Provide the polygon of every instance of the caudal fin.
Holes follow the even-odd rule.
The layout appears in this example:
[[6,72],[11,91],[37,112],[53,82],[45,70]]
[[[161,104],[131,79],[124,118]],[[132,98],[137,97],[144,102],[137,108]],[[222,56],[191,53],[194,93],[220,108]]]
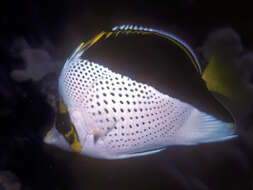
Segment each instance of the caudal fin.
[[223,141],[234,138],[238,135],[234,135],[235,129],[235,127],[233,123],[228,123],[220,120],[212,116],[200,111],[196,109],[194,109],[191,115],[179,132],[179,142],[183,144],[196,144],[214,142]]
[[247,92],[242,82],[240,73],[239,72],[237,68],[233,65],[226,62],[226,60],[222,60],[222,59],[216,56],[213,56],[208,62],[208,64],[205,69],[202,75],[203,80],[206,82],[207,87],[209,90],[219,94],[233,101],[237,101],[244,97],[244,96]]

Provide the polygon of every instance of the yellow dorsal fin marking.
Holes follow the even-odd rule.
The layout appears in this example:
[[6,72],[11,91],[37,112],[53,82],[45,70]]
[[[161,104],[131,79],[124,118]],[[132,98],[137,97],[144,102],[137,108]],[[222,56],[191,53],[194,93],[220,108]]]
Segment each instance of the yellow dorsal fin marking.
[[73,143],[70,144],[71,149],[75,151],[76,152],[81,152],[82,150],[82,149],[81,145],[79,141],[76,133],[73,126],[72,125],[70,131],[68,131],[65,135],[65,136],[67,139],[72,137],[73,139]]
[[110,32],[108,33],[107,33],[105,38],[107,39],[108,38],[114,33]]
[[79,47],[80,47],[79,51],[82,51],[85,47],[86,49],[86,50],[92,46],[94,44],[107,33],[103,31],[101,32],[93,38],[87,42],[86,43],[82,42]]
[[66,108],[63,103],[61,99],[59,101],[58,107],[60,115],[61,114],[66,114],[67,112]]
[[91,40],[89,44],[89,47],[96,43],[100,38],[106,34],[107,33],[103,31],[100,33]]
[[118,36],[121,32],[122,31],[117,31],[115,34],[116,37],[118,37]]
[[85,47],[85,43],[83,41],[80,45],[81,48]]

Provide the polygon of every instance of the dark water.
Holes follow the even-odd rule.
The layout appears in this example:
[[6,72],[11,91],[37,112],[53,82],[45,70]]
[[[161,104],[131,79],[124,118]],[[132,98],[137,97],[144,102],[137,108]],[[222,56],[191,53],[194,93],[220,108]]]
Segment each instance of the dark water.
[[[0,171],[7,171],[16,176],[14,181],[6,180],[6,172],[0,172],[0,189],[4,186],[3,179],[10,185],[19,181],[23,189],[77,189],[215,189],[240,189],[249,190],[253,189],[253,129],[252,89],[253,63],[252,53],[253,43],[253,30],[252,23],[253,17],[250,4],[245,2],[229,3],[214,1],[178,0],[166,5],[162,2],[157,1],[153,3],[129,1],[116,2],[70,1],[30,1],[5,1],[0,7],[1,14],[0,21],[1,28],[0,45],[1,52],[0,77],[0,135]],[[236,101],[228,101],[223,98],[218,98],[232,113],[237,122],[239,138],[226,142],[207,144],[191,147],[171,147],[161,153],[149,156],[123,160],[99,160],[81,156],[74,153],[69,153],[48,145],[43,144],[42,139],[48,129],[52,126],[55,114],[54,108],[57,97],[57,79],[58,73],[65,60],[80,41],[89,39],[102,30],[120,24],[135,24],[159,28],[175,34],[185,40],[197,52],[202,64],[206,65],[205,60],[214,49],[229,64],[237,69],[239,74],[234,76],[235,81],[241,81],[237,91],[243,94],[241,99]],[[226,111],[216,105],[202,83],[198,81],[193,69],[188,65],[171,64],[170,77],[164,71],[165,66],[161,62],[154,67],[153,61],[146,59],[145,63],[140,62],[129,67],[126,61],[114,69],[126,68],[121,72],[131,75],[132,68],[140,79],[154,81],[164,92],[168,91],[194,104],[198,107],[229,120]],[[98,61],[102,60],[104,55],[114,55],[109,51],[103,51],[102,57],[97,57]],[[121,54],[117,53],[114,59],[120,59]],[[177,62],[177,56],[170,62]],[[149,77],[146,73],[154,71]],[[174,84],[174,79],[178,79],[178,83]],[[166,88],[167,82],[171,87]],[[191,85],[186,85],[186,81]]]

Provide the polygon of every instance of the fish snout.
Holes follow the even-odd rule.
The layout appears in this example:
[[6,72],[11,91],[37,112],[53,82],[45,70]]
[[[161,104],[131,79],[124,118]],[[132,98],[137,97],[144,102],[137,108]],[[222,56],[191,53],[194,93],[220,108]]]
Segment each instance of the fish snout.
[[65,150],[71,151],[71,149],[68,143],[65,139],[63,135],[59,133],[57,129],[56,130],[55,126],[50,130],[48,131],[46,136],[44,138],[44,143],[56,146]]

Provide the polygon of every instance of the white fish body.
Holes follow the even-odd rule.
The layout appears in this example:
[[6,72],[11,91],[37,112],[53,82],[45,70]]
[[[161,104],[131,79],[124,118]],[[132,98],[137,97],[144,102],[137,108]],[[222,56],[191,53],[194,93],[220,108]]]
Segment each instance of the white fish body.
[[219,120],[209,115],[198,110],[191,105],[183,102],[166,94],[161,93],[153,87],[133,80],[127,77],[112,71],[97,63],[91,62],[87,60],[79,58],[82,53],[80,46],[66,63],[59,78],[59,92],[70,116],[72,122],[77,132],[82,149],[81,154],[87,155],[92,157],[108,159],[116,159],[134,157],[158,152],[171,145],[190,145],[209,142],[225,140],[235,137],[233,130],[228,123]]

